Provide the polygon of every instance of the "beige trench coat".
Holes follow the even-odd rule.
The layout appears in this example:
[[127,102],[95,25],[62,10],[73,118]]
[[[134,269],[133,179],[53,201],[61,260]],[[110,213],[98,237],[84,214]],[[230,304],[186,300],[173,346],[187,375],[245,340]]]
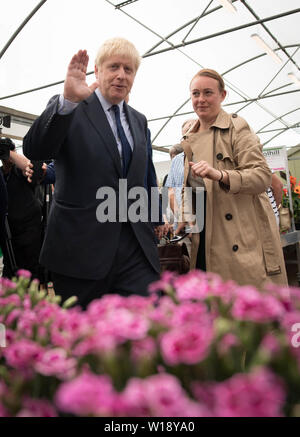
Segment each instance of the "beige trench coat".
[[[262,153],[262,147],[257,136],[250,128],[246,121],[235,114],[230,115],[222,109],[215,122],[211,127],[208,143],[202,144],[199,141],[201,134],[198,130],[200,125],[198,120],[190,133],[182,143],[185,153],[184,187],[188,187],[189,161],[198,162],[203,159],[216,169],[225,170],[229,174],[230,186],[204,178],[207,193],[205,237],[206,249],[206,269],[221,275],[224,280],[234,280],[241,285],[251,284],[259,288],[266,282],[270,281],[280,284],[287,284],[287,279],[283,254],[275,216],[265,191],[271,185],[271,172]],[[191,268],[195,268],[200,233],[192,234]],[[188,209],[186,203],[184,194],[183,201],[184,210]]]

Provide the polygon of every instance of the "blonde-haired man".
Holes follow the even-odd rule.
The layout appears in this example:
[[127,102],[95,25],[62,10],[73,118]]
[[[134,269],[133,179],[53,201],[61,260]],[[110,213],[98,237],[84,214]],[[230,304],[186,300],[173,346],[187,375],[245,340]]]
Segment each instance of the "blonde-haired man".
[[[55,292],[65,299],[75,294],[84,308],[90,301],[106,293],[115,292],[126,296],[133,293],[147,295],[148,284],[159,278],[159,262],[152,224],[144,221],[132,222],[129,212],[132,203],[127,194],[130,189],[144,186],[145,175],[154,166],[147,150],[147,122],[145,116],[126,104],[125,100],[131,90],[140,62],[140,56],[132,43],[122,38],[115,38],[105,42],[101,47],[96,58],[95,69],[96,80],[91,86],[86,83],[86,74],[89,58],[86,50],[80,50],[72,58],[68,68],[63,95],[54,97],[42,115],[37,119],[24,139],[24,153],[31,159],[55,159],[56,184],[54,200],[49,219],[47,232],[40,260],[52,273]],[[104,188],[115,195],[115,209],[116,220],[99,220],[98,210],[107,199],[100,196],[98,190]],[[127,183],[127,190],[121,194],[120,183],[122,179]],[[124,216],[124,207],[127,220],[121,219],[121,208]]]

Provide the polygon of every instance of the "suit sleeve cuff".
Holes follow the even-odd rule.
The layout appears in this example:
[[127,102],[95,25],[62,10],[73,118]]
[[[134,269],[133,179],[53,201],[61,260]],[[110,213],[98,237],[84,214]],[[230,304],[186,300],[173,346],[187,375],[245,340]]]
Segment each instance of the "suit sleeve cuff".
[[67,115],[71,113],[78,105],[78,103],[75,103],[68,100],[64,98],[65,97],[61,94],[59,97],[58,112],[59,115]]

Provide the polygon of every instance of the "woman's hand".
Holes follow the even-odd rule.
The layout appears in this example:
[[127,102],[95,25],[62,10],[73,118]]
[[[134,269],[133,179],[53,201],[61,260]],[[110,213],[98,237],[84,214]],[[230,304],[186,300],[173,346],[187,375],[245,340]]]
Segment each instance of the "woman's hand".
[[193,176],[193,177],[198,176],[202,177],[203,178],[207,178],[216,181],[218,181],[222,180],[224,175],[221,171],[216,169],[212,167],[205,161],[199,161],[198,163],[190,162],[189,163]]

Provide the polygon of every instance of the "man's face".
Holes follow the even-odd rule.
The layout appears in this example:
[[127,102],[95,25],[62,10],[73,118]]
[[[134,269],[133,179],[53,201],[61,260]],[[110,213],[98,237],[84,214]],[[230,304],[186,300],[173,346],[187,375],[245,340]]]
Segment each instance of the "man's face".
[[132,87],[136,73],[134,62],[130,57],[116,55],[106,59],[99,68],[95,65],[95,73],[99,83],[99,88],[104,98],[109,102],[113,104],[117,104],[124,100],[129,93]]

